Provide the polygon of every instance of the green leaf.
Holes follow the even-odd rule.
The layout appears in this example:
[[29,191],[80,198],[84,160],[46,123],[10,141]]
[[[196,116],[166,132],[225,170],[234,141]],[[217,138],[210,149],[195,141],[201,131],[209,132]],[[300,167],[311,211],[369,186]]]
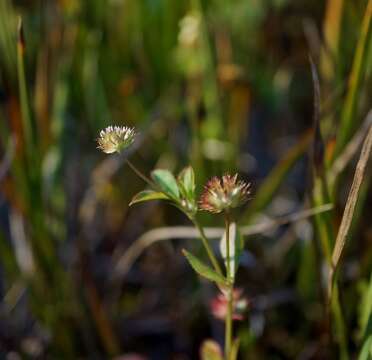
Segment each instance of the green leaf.
[[184,190],[185,194],[184,194],[187,199],[194,199],[195,195],[195,176],[193,168],[190,165],[182,170],[178,176],[178,181],[180,185],[180,187]]
[[154,170],[151,174],[152,177],[155,182],[166,195],[168,195],[174,199],[179,199],[180,196],[179,191],[178,185],[176,180],[172,173],[170,171],[161,169],[156,169],[158,170]]
[[339,128],[336,140],[336,145],[332,161],[336,158],[344,148],[349,141],[360,121],[360,119],[357,113],[358,107],[358,103],[362,97],[362,88],[369,65],[371,40],[372,34],[372,0],[368,0],[362,22],[361,29],[356,46],[351,72],[349,78],[346,96],[341,113],[341,118],[339,124]]
[[361,350],[359,355],[358,360],[371,360],[372,358],[372,335],[370,335],[365,341],[363,346]]
[[129,205],[131,206],[132,205],[141,202],[155,200],[170,199],[164,193],[158,192],[151,190],[144,190],[135,195],[132,199]]
[[223,354],[221,348],[218,343],[212,340],[205,340],[202,344],[200,350],[200,354],[201,360],[223,360]]
[[201,276],[209,280],[218,283],[216,284],[225,285],[226,283],[226,279],[221,275],[220,275],[211,268],[210,267],[206,265],[193,255],[187,251],[183,249],[183,253],[186,258],[195,272],[196,272]]
[[229,360],[236,360],[238,356],[240,341],[240,339],[238,338],[234,340],[230,353]]

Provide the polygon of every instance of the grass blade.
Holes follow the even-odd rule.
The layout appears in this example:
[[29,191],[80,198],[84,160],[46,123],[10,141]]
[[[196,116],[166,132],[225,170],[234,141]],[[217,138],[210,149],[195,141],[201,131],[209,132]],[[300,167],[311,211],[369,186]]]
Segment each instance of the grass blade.
[[352,185],[349,194],[344,212],[340,226],[337,236],[335,245],[333,250],[332,259],[332,267],[331,276],[332,276],[338,265],[344,248],[352,220],[355,208],[359,193],[359,190],[363,180],[366,167],[371,152],[372,146],[372,126],[370,126],[367,136],[364,142],[359,160],[356,169]]
[[364,301],[362,301],[361,322],[361,333],[362,339],[366,339],[369,333],[372,332],[372,275],[371,273],[368,289],[366,289],[366,293],[364,296]]
[[340,30],[343,10],[344,0],[328,0],[327,2],[325,18],[323,25],[324,36],[325,40],[325,45],[321,53],[321,71],[323,76],[328,80],[334,79],[335,75],[335,69],[334,62],[338,57]]
[[348,90],[346,99],[341,116],[341,122],[336,144],[335,152],[333,156],[333,160],[337,157],[348,142],[351,137],[357,123],[355,116],[355,111],[357,106],[357,102],[359,98],[358,94],[368,65],[367,61],[371,39],[372,23],[371,25],[372,13],[372,0],[369,0],[367,5],[357,46],[351,72],[349,79]]
[[17,55],[18,76],[20,97],[21,108],[23,124],[23,131],[26,149],[28,154],[33,154],[33,140],[31,119],[30,108],[28,98],[27,87],[26,82],[24,61],[25,53],[25,44],[23,28],[22,20],[20,17],[18,27]]

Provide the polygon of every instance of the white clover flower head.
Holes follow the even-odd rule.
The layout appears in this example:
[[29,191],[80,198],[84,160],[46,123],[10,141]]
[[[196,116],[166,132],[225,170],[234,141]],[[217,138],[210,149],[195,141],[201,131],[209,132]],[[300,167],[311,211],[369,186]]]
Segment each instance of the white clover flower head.
[[191,47],[195,46],[197,42],[200,35],[200,18],[196,13],[191,13],[182,18],[179,24],[180,28],[180,31],[178,36],[178,40],[181,45],[187,47]]
[[107,128],[101,131],[97,140],[98,145],[97,148],[101,149],[105,153],[110,154],[115,152],[119,153],[130,146],[134,141],[136,134],[134,128],[123,126],[108,126]]

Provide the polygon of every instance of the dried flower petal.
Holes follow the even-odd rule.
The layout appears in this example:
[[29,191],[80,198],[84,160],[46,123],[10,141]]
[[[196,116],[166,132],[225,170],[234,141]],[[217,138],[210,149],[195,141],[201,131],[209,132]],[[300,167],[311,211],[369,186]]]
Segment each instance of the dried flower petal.
[[116,152],[120,152],[125,149],[129,147],[133,142],[136,134],[135,133],[134,128],[123,126],[124,127],[118,126],[110,126],[100,132],[100,136],[97,140],[98,144],[97,148],[101,149],[104,153],[110,154]]
[[[228,308],[228,301],[227,296],[221,293],[211,300],[210,304],[210,308],[213,315],[216,319],[224,320],[226,316]],[[248,306],[248,300],[242,296],[242,289],[233,289],[233,320],[243,320],[243,315],[246,310]]]
[[230,208],[235,208],[245,203],[249,199],[250,189],[250,183],[246,183],[243,181],[237,181],[238,175],[236,174],[233,176],[226,174],[222,178],[214,177],[208,181],[200,198],[199,205],[202,210],[208,211],[214,213],[219,213]]

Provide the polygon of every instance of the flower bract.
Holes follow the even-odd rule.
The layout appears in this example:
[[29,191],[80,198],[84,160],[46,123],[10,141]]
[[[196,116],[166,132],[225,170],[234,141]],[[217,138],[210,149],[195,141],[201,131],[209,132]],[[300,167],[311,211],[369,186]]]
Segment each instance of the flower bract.
[[237,174],[233,176],[227,174],[221,177],[223,178],[214,177],[208,181],[201,196],[199,204],[200,209],[214,213],[219,213],[239,206],[245,203],[249,199],[250,189],[250,183],[246,183],[243,181],[237,179]]

